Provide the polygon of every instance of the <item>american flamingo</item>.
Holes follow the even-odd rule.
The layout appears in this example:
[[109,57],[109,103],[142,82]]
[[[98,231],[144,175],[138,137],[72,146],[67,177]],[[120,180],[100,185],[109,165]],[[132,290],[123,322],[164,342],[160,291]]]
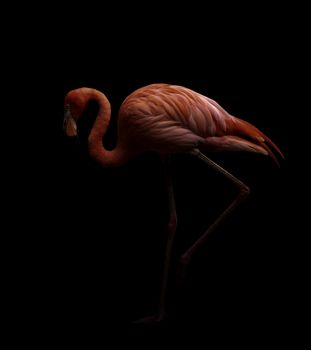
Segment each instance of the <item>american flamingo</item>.
[[65,97],[64,131],[69,136],[77,136],[77,121],[86,107],[89,101],[96,100],[100,109],[88,138],[88,148],[90,156],[104,167],[120,166],[141,153],[147,151],[155,151],[165,159],[170,213],[168,227],[168,235],[158,315],[143,319],[143,322],[160,321],[165,317],[165,304],[168,275],[172,246],[177,224],[177,218],[172,183],[169,168],[169,157],[175,153],[188,153],[198,158],[230,180],[240,191],[236,198],[193,245],[181,256],[180,263],[184,271],[194,253],[221,221],[249,195],[249,188],[242,182],[206,156],[205,152],[236,151],[254,152],[269,156],[279,165],[278,161],[273,151],[283,157],[278,147],[265,135],[254,126],[247,122],[232,116],[213,100],[185,87],[166,84],[153,84],[141,88],[135,91],[126,98],[120,107],[118,119],[118,141],[115,149],[111,151],[104,148],[103,139],[109,124],[111,111],[110,104],[105,95],[96,89],[86,88],[81,88],[70,91]]

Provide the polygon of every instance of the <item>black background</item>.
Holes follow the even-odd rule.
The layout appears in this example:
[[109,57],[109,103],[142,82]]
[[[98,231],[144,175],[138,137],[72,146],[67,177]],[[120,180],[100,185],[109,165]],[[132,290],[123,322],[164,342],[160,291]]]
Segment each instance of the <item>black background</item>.
[[[178,257],[208,226],[236,195],[236,189],[231,184],[199,161],[185,155],[176,155],[172,160],[178,220],[168,298],[168,320],[157,327],[167,330],[193,326],[204,326],[206,332],[234,332],[239,338],[251,333],[257,339],[267,336],[285,337],[295,329],[297,316],[303,307],[302,298],[304,256],[300,256],[301,232],[298,228],[296,214],[294,166],[296,155],[293,145],[291,122],[297,107],[295,101],[298,97],[296,77],[301,74],[299,64],[289,56],[294,50],[299,54],[300,45],[289,21],[289,8],[280,16],[275,10],[249,11],[247,16],[211,9],[208,13],[195,9],[174,13],[162,9],[151,16],[151,10],[145,9],[145,15],[134,15],[121,6],[120,12],[96,14],[96,8],[62,14],[60,33],[51,38],[45,53],[51,59],[41,70],[51,93],[48,98],[47,121],[54,131],[45,133],[45,148],[35,153],[36,173],[34,178],[40,192],[35,198],[37,204],[33,234],[27,240],[34,252],[28,281],[32,296],[40,303],[37,319],[55,335],[91,329],[99,334],[111,327],[117,330],[125,328],[135,331],[144,326],[131,324],[135,319],[155,313],[158,301],[166,238],[168,211],[163,168],[156,154],[144,154],[121,168],[102,169],[89,158],[86,149],[86,138],[97,111],[96,105],[89,105],[79,125],[81,133],[80,142],[65,138],[62,132],[63,102],[65,94],[72,89],[84,86],[95,88],[105,93],[112,105],[112,122],[105,139],[105,146],[113,149],[117,139],[116,130],[118,109],[125,97],[137,88],[155,82],[183,85],[214,99],[231,113],[254,124],[275,142],[286,156],[279,169],[266,157],[253,154],[217,154],[210,157],[251,187],[251,196],[218,227],[192,261],[184,285],[176,285],[176,269]],[[111,14],[114,24],[106,24]]]

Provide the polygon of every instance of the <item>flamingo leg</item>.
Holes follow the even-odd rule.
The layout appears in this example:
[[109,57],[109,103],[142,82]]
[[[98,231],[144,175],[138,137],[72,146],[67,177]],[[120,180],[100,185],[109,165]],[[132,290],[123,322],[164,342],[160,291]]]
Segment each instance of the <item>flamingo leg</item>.
[[168,193],[169,209],[168,235],[163,272],[161,291],[160,297],[159,310],[159,316],[161,319],[165,317],[165,306],[167,291],[168,280],[172,249],[177,225],[177,218],[175,201],[172,180],[171,167],[170,162],[170,158],[166,158],[165,161],[166,181]]
[[223,220],[242,202],[246,199],[250,192],[249,188],[242,182],[220,166],[207,157],[198,150],[194,150],[194,151],[190,153],[197,157],[203,161],[211,167],[233,182],[233,184],[237,186],[239,190],[239,194],[234,200],[221,214],[205,232],[180,258],[179,275],[180,280],[183,280],[188,266],[193,255],[205,242],[210,234],[220,223]]
[[146,324],[158,322],[164,320],[166,313],[166,301],[168,281],[170,266],[173,243],[175,235],[177,224],[177,218],[175,201],[172,180],[171,168],[171,164],[170,157],[166,157],[168,158],[163,159],[164,163],[165,172],[167,189],[168,193],[169,215],[168,230],[168,236],[166,246],[165,258],[163,270],[162,285],[161,283],[160,298],[158,308],[158,313],[153,316],[143,318],[136,321],[133,323],[142,323]]

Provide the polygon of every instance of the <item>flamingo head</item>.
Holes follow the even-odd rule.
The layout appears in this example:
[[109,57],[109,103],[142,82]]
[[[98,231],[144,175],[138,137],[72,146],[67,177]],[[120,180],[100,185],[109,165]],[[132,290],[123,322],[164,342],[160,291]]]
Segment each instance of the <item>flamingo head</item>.
[[63,129],[66,135],[71,137],[76,136],[77,136],[77,125],[75,120],[72,115],[71,109],[69,104],[66,104],[64,108],[64,114],[63,125]]
[[65,98],[64,113],[63,125],[63,129],[66,135],[72,137],[77,136],[77,121],[81,115],[87,103],[87,97],[85,93],[83,88],[72,90],[68,92]]

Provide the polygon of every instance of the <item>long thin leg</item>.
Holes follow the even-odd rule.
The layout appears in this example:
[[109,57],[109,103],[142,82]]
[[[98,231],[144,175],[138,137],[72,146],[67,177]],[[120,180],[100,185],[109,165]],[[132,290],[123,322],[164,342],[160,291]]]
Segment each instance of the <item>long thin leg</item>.
[[164,163],[166,182],[168,193],[169,215],[168,230],[168,234],[163,271],[162,283],[161,287],[159,304],[158,308],[158,312],[155,316],[151,316],[140,319],[133,323],[143,323],[147,324],[161,321],[165,318],[166,308],[166,301],[168,280],[170,265],[172,249],[174,239],[177,225],[177,218],[175,202],[174,196],[173,189],[170,158],[163,159]]
[[197,241],[181,256],[180,263],[180,278],[183,279],[185,274],[186,269],[193,255],[198,249],[204,243],[211,232],[219,225],[221,221],[243,201],[244,201],[250,192],[249,188],[246,185],[220,166],[207,157],[198,150],[194,150],[191,154],[197,157],[203,161],[211,167],[233,182],[233,184],[237,186],[240,192],[236,198],[222,213]]
[[177,224],[177,218],[173,187],[170,160],[169,158],[165,160],[166,181],[168,193],[169,207],[168,237],[167,241],[165,257],[162,282],[160,298],[159,309],[159,318],[163,318],[165,315],[165,306],[167,291],[168,278],[171,258],[172,248],[176,230]]

